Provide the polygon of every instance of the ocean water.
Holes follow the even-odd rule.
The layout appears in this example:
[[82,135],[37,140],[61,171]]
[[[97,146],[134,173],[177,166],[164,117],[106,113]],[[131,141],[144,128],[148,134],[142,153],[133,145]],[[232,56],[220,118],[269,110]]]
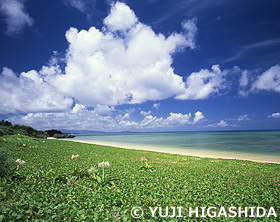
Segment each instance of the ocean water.
[[218,132],[177,132],[155,133],[109,133],[89,135],[78,135],[72,140],[78,140],[88,142],[95,142],[99,143],[106,142],[133,146],[133,145],[149,147],[147,146],[157,147],[159,150],[165,148],[170,148],[188,150],[195,150],[199,151],[203,150],[212,151],[220,151],[234,153],[247,153],[262,155],[270,155],[280,159],[280,131],[222,131]]

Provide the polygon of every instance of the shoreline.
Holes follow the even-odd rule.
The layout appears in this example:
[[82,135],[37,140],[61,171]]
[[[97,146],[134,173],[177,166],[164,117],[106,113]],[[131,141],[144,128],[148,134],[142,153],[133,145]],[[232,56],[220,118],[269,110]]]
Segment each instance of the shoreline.
[[279,157],[271,155],[266,155],[246,153],[241,153],[225,151],[207,150],[182,149],[178,148],[166,147],[160,147],[143,145],[131,144],[127,144],[114,142],[100,141],[95,141],[71,140],[66,139],[64,140],[69,141],[98,145],[120,148],[138,150],[158,152],[164,153],[175,154],[205,158],[210,158],[231,159],[244,160],[256,162],[267,163],[271,163],[280,164],[280,160]]

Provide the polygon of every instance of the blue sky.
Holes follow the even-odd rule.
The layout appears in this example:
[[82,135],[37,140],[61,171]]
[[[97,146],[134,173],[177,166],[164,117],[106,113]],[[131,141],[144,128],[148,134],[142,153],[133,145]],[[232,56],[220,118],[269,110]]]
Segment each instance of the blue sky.
[[55,1],[39,0],[0,0],[0,119],[6,119],[15,124],[31,125],[37,129],[47,129],[52,128],[78,130],[119,131],[235,130],[280,129],[280,2],[276,0],[266,1],[262,0],[234,1],[212,0],[207,1],[189,0],[148,0],[138,1],[59,0]]

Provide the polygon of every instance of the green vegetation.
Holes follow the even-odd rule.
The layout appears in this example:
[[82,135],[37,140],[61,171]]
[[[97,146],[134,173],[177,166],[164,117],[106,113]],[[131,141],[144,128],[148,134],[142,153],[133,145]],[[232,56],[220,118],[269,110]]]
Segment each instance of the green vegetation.
[[4,150],[0,150],[0,177],[3,177],[10,176],[9,173],[14,171],[16,168],[16,163],[12,161],[9,157],[8,152]]
[[278,221],[273,216],[269,218],[208,218],[188,218],[188,214],[182,209],[182,218],[160,218],[157,213],[153,219],[149,207],[162,207],[171,206],[187,208],[192,207],[228,207],[232,206],[243,207],[250,206],[254,207],[261,206],[268,209],[273,206],[279,218],[280,214],[280,165],[237,160],[230,160],[203,158],[135,150],[117,148],[71,142],[67,141],[38,139],[21,135],[13,135],[0,138],[0,150],[6,150],[8,154],[3,154],[4,158],[3,163],[10,161],[14,162],[18,159],[16,168],[5,166],[12,173],[1,178],[0,189],[0,221],[131,221],[137,221],[130,216],[132,208],[138,206],[145,211],[140,221]]
[[53,135],[57,135],[64,134],[62,132],[58,130],[53,129],[51,130],[46,130],[45,132],[51,137],[55,136]]
[[45,133],[44,132],[36,130],[33,128],[29,126],[19,125],[18,124],[12,125],[12,123],[11,122],[2,120],[1,122],[0,120],[0,136],[8,135],[12,135],[19,134],[29,136],[35,136],[41,134]]
[[0,136],[11,135],[19,135],[17,134],[28,136],[40,138],[54,137],[57,138],[71,138],[76,137],[73,135],[63,134],[63,132],[54,129],[50,130],[43,131],[39,131],[29,126],[15,124],[13,126],[11,122],[2,120],[1,122],[0,120]]

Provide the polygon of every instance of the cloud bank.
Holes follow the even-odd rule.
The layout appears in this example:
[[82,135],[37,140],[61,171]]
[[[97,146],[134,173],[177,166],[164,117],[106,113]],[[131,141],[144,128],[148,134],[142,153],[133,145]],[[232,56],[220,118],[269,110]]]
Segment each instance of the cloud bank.
[[[157,111],[161,103],[156,103],[156,101],[172,98],[183,100],[189,100],[206,99],[214,95],[218,95],[226,90],[229,84],[229,78],[232,74],[241,73],[240,80],[240,94],[246,95],[263,90],[280,92],[280,65],[274,66],[255,78],[249,70],[241,71],[238,67],[222,70],[219,65],[213,65],[211,69],[202,69],[189,75],[185,74],[177,74],[172,66],[174,55],[188,49],[196,49],[197,23],[197,18],[186,20],[181,23],[181,31],[165,35],[161,33],[157,33],[149,26],[141,22],[130,8],[125,3],[117,2],[112,6],[108,16],[104,19],[102,28],[91,27],[87,30],[79,30],[73,27],[68,30],[65,35],[69,46],[62,60],[54,56],[52,62],[47,66],[43,66],[40,71],[34,70],[15,74],[11,69],[4,67],[0,77],[0,87],[1,101],[0,114],[19,113],[25,113],[16,119],[28,125],[28,121],[40,122],[38,118],[42,118],[48,123],[49,119],[62,125],[62,120],[71,123],[76,122],[80,124],[102,127],[106,125],[113,129],[153,129],[195,124],[206,118],[199,110],[194,114],[171,113],[165,118],[153,116],[151,111],[139,113],[143,119],[139,122],[132,118],[130,112],[123,115],[113,115],[116,106],[126,104],[139,104],[149,101],[155,101],[153,108]],[[31,26],[33,21],[26,12],[23,5],[24,1],[18,0],[2,0],[0,5],[7,22],[7,33],[12,34],[17,33],[27,26]],[[83,2],[78,0],[64,1],[83,12],[84,7]],[[229,126],[224,120],[216,124],[217,128]]]
[[[113,4],[110,13],[104,20],[104,27],[100,30],[92,27],[88,30],[79,30],[71,27],[66,33],[66,38],[69,44],[64,60],[63,69],[59,68],[61,64],[53,62],[50,66],[45,66],[39,71],[32,70],[28,72],[13,76],[13,81],[18,88],[13,90],[13,85],[4,85],[10,81],[10,77],[4,74],[10,69],[5,68],[1,76],[2,80],[3,102],[4,106],[0,112],[24,112],[37,110],[42,111],[55,111],[69,108],[72,101],[82,104],[87,107],[96,107],[100,105],[114,106],[124,104],[138,104],[150,100],[154,101],[166,99],[172,97],[182,97],[195,99],[208,97],[206,92],[201,96],[189,96],[183,96],[189,94],[182,76],[177,75],[172,67],[173,55],[187,48],[195,49],[196,23],[197,19],[186,20],[182,24],[182,33],[172,33],[168,36],[153,31],[151,27],[140,22],[133,11],[124,3],[117,2]],[[9,102],[11,97],[18,98],[18,105]],[[25,90],[25,84],[33,90]],[[40,105],[38,98],[43,98]]]
[[[125,104],[139,104],[149,101],[156,101],[171,98],[186,100],[205,99],[225,89],[227,85],[227,75],[236,72],[236,68],[229,70],[221,70],[219,65],[213,65],[211,70],[202,69],[198,72],[194,72],[185,78],[181,75],[176,74],[172,66],[173,60],[173,55],[187,48],[193,49],[196,47],[195,40],[197,32],[197,18],[182,21],[182,31],[178,33],[172,33],[168,36],[154,32],[152,28],[140,22],[133,11],[125,3],[117,2],[112,7],[109,14],[104,20],[104,27],[100,30],[92,26],[87,30],[78,30],[72,27],[65,33],[69,46],[61,67],[61,59],[54,59],[51,65],[45,66],[39,71],[34,70],[14,76],[14,82],[19,82],[17,91],[11,86],[2,87],[4,106],[0,112],[21,112],[34,111],[35,103],[38,111],[54,111],[71,108],[72,102],[82,104],[86,107],[109,106],[115,106]],[[17,105],[9,102],[11,98],[19,95],[18,91],[22,91],[27,101],[20,101]],[[33,90],[24,91],[27,79]],[[11,80],[2,73],[3,84]],[[45,98],[41,105],[38,98]],[[68,1],[77,4],[81,1]]]
[[171,113],[166,118],[153,116],[151,111],[147,112],[142,111],[140,112],[143,118],[138,120],[129,112],[120,113],[113,108],[106,106],[101,106],[93,110],[89,110],[84,106],[80,104],[76,104],[70,111],[58,112],[30,113],[11,117],[9,120],[15,123],[33,126],[39,129],[46,129],[53,128],[75,130],[84,130],[93,129],[99,131],[113,132],[126,130],[137,131],[161,131],[175,129],[184,129],[188,126],[198,123],[202,118],[197,118],[204,115],[200,112],[196,112],[195,116],[193,119],[191,113],[186,114],[178,113]]

